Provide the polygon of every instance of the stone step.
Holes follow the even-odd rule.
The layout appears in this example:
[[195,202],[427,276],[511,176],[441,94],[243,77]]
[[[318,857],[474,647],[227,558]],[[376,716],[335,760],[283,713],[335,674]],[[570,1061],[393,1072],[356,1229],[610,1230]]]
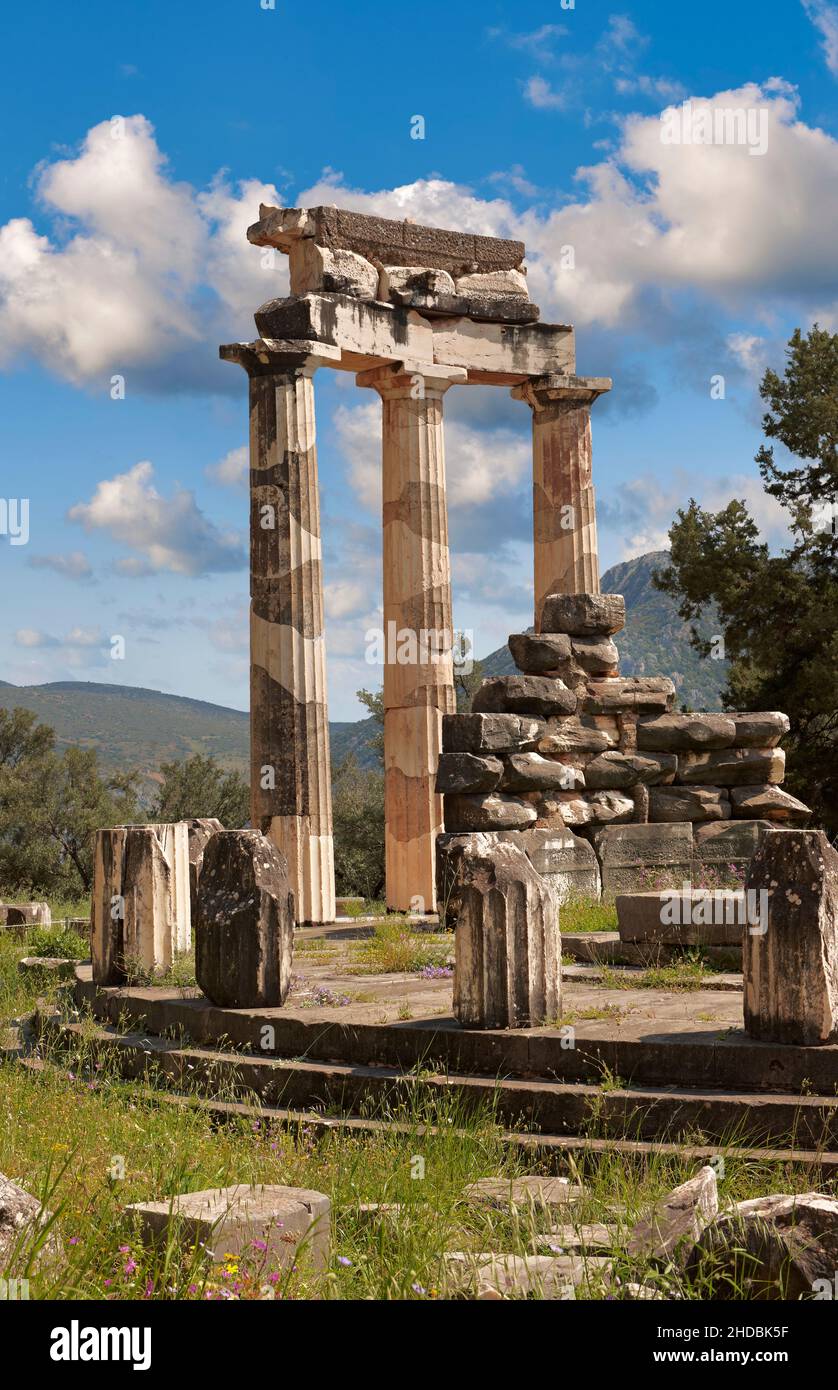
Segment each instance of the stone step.
[[42,1014],[37,1026],[46,1046],[116,1063],[121,1076],[233,1098],[247,1093],[264,1104],[297,1107],[319,1106],[339,1114],[376,1111],[390,1115],[409,1110],[420,1088],[428,1096],[436,1090],[456,1092],[464,1108],[491,1108],[499,1122],[549,1133],[580,1133],[590,1128],[606,1136],[644,1140],[682,1140],[700,1135],[709,1140],[756,1143],[793,1142],[816,1148],[838,1142],[838,1096],[764,1094],[679,1087],[628,1086],[607,1075],[603,1085],[545,1080],[494,1078],[458,1073],[407,1072],[394,1067],[264,1057],[199,1048],[187,1048],[157,1037],[68,1022]]
[[[651,1141],[501,1130],[499,1142],[522,1156],[526,1162],[538,1162],[540,1168],[552,1172],[563,1169],[571,1158],[576,1172],[583,1173],[604,1155],[614,1155],[645,1168],[653,1157],[675,1159],[690,1165],[702,1166],[722,1158],[727,1162],[779,1164],[821,1175],[823,1179],[838,1177],[838,1152],[824,1149],[749,1147],[729,1143],[708,1145],[667,1141]],[[257,1121],[295,1131],[304,1126],[307,1134],[322,1138],[335,1132],[359,1137],[398,1132],[408,1136],[438,1133],[437,1126],[346,1115],[332,1118],[317,1110],[293,1109],[239,1101],[231,1101],[134,1084],[130,1086],[131,1095],[146,1103],[202,1112],[217,1122]],[[14,1062],[36,1078],[64,1073],[63,1067],[20,1051],[14,1054]],[[460,1129],[446,1127],[446,1133],[464,1134]]]
[[[632,1083],[691,1085],[729,1090],[834,1096],[838,1065],[838,1046],[811,1047],[755,1041],[738,1029],[686,1026],[670,1032],[654,1024],[654,1014],[641,1034],[632,1035],[624,1023],[604,1037],[602,1026],[574,1022],[572,1038],[558,1028],[507,1030],[463,1030],[451,1017],[435,1017],[392,1023],[316,1018],[287,1009],[253,1010],[220,1009],[196,995],[156,988],[98,989],[80,967],[74,992],[76,1005],[105,1023],[181,1038],[202,1046],[238,1047],[265,1056],[305,1057],[310,1061],[381,1064],[407,1071],[420,1065],[460,1073],[598,1082],[603,1075],[619,1076]],[[714,998],[709,991],[701,997],[711,1006]],[[715,996],[719,1000],[731,998],[729,993]]]

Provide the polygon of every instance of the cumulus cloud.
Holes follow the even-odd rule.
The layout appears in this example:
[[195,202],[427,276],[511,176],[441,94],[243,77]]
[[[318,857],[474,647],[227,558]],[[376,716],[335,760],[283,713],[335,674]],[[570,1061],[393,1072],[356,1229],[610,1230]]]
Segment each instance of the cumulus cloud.
[[219,176],[203,194],[174,179],[144,115],[105,120],[91,129],[77,152],[40,166],[34,179],[38,204],[56,228],[50,235],[40,233],[29,217],[15,218],[0,227],[0,365],[9,365],[28,353],[78,385],[130,366],[141,370],[189,350],[205,352],[220,332],[249,331],[247,321],[259,299],[280,292],[285,280],[279,265],[268,276],[258,251],[247,244],[243,231],[262,201],[277,201],[276,188],[250,181],[231,189]]
[[240,536],[220,530],[201,512],[191,491],[178,487],[170,498],[162,497],[153,484],[154,469],[150,461],[141,461],[126,472],[99,483],[90,501],[77,503],[68,512],[69,519],[82,525],[88,532],[103,531],[130,553],[116,561],[119,572],[131,576],[167,571],[192,576],[235,570],[246,566],[247,558]]
[[17,646],[28,649],[62,648],[67,653],[88,651],[92,649],[103,649],[110,646],[110,640],[99,627],[90,627],[76,626],[61,637],[56,636],[37,629],[25,628],[18,629],[15,634],[15,642]]
[[89,560],[82,551],[74,551],[69,553],[57,553],[29,556],[29,563],[32,567],[52,570],[63,577],[76,581],[83,581],[91,578],[93,573]]
[[214,481],[225,486],[241,488],[247,488],[249,480],[249,450],[247,446],[243,445],[230,450],[218,463],[207,466],[205,473]]
[[765,493],[758,477],[736,473],[703,480],[683,468],[671,473],[668,486],[663,486],[660,477],[644,474],[600,492],[597,499],[598,524],[607,541],[616,546],[618,559],[629,559],[639,554],[669,548],[668,532],[678,508],[683,508],[691,496],[707,511],[720,511],[734,498],[744,501],[766,541],[775,549],[788,540],[788,516],[778,501]]

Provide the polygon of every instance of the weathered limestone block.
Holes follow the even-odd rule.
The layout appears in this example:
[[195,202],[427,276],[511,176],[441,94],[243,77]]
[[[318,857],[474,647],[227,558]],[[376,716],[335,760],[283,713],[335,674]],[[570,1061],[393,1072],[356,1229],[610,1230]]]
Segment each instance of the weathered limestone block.
[[290,986],[295,908],[285,859],[275,845],[257,830],[219,831],[208,841],[198,888],[198,909],[195,926],[196,977],[200,987],[213,1004],[230,1008],[269,1007],[283,1004]]
[[508,639],[509,649],[518,668],[524,673],[537,675],[557,670],[568,662],[571,654],[571,639],[565,634],[511,634]]
[[715,1298],[796,1301],[814,1297],[834,1298],[835,1273],[838,1268],[838,1199],[814,1192],[792,1195],[776,1194],[737,1203],[733,1210],[719,1215],[701,1234],[691,1254],[686,1274],[695,1281],[712,1274]]
[[785,753],[781,748],[765,749],[732,749],[703,752],[687,752],[679,755],[676,781],[684,784],[707,783],[723,786],[752,785],[762,782],[774,784],[783,780],[785,768]]
[[838,1041],[838,856],[823,831],[779,830],[765,831],[750,866],[745,890],[760,895],[760,931],[746,932],[743,951],[744,1025],[750,1036],[766,1041],[811,1045]]
[[540,630],[546,633],[564,633],[579,637],[588,636],[609,636],[625,627],[625,602],[622,595],[593,593],[555,593],[547,596],[543,606]]
[[736,742],[736,728],[732,716],[712,714],[682,714],[668,713],[651,717],[645,717],[638,720],[637,732],[638,748],[642,750],[661,751],[701,750],[711,748],[727,748]]
[[783,823],[798,824],[811,817],[811,809],[790,794],[776,786],[765,784],[734,787],[731,791],[731,799],[734,817],[763,817],[769,820]]
[[628,788],[639,782],[649,784],[673,782],[678,760],[674,755],[662,754],[656,757],[651,757],[611,750],[599,754],[585,766],[585,784],[589,790],[612,788]]
[[291,209],[260,205],[260,220],[248,228],[247,238],[254,245],[275,247],[287,252],[295,238],[312,237],[319,246],[356,251],[367,259],[386,265],[423,266],[446,269],[454,276],[521,268],[526,249],[522,242],[427,226],[399,219],[389,219],[328,205],[304,209]]
[[504,765],[498,758],[491,756],[480,756],[469,753],[442,753],[439,759],[435,785],[437,793],[450,794],[491,792],[498,787],[504,772]]
[[619,747],[619,730],[616,720],[603,717],[582,716],[549,719],[537,741],[538,751],[544,754],[571,754],[589,752],[600,752]]
[[685,1265],[692,1255],[694,1245],[707,1225],[717,1216],[719,1205],[716,1172],[712,1166],[706,1165],[692,1178],[678,1186],[657,1202],[652,1209],[633,1229],[629,1237],[626,1252],[630,1259],[650,1260],[663,1265]]
[[385,266],[381,267],[379,283],[378,299],[387,302],[395,292],[405,292],[425,296],[430,300],[440,296],[452,296],[455,292],[455,283],[453,277],[445,270],[420,266]]
[[190,919],[188,850],[185,864],[176,869],[176,850],[186,848],[186,826],[182,823],[183,836],[172,833],[172,826],[121,826],[97,831],[94,847],[94,876],[91,907],[93,980],[99,985],[121,984],[136,967],[151,973],[165,972],[172,964],[177,951],[188,948]]
[[653,822],[713,821],[731,818],[731,806],[725,790],[717,786],[667,786],[650,788],[650,817]]
[[585,1188],[563,1176],[553,1177],[534,1175],[527,1175],[518,1178],[498,1177],[487,1177],[468,1184],[463,1191],[463,1197],[471,1204],[496,1210],[505,1211],[541,1209],[546,1215],[553,1216],[553,1208],[559,1208],[562,1215],[567,1216],[569,1207],[577,1205],[587,1196]]
[[741,946],[746,926],[746,902],[744,893],[722,889],[693,889],[673,888],[617,895],[615,903],[621,941],[645,944],[726,946]]
[[587,687],[588,693],[581,707],[585,713],[602,714],[614,711],[633,710],[644,711],[669,708],[675,700],[675,688],[672,681],[665,677],[617,677],[590,680]]
[[601,867],[603,897],[613,898],[615,894],[633,892],[656,887],[679,887],[691,881],[693,841],[691,824],[682,822],[674,824],[630,824],[607,827],[594,833],[593,842]]
[[455,928],[454,1013],[465,1027],[494,1028],[536,1027],[559,1014],[561,995],[561,948],[557,900],[549,883],[538,874],[523,851],[509,843],[493,843],[479,835],[456,838],[450,848],[453,889],[449,899],[449,922],[453,917]]
[[475,832],[499,829],[523,828],[537,821],[537,811],[531,804],[517,797],[493,793],[484,795],[457,795],[445,797],[445,829],[454,832]]
[[731,713],[725,717],[733,721],[735,728],[734,744],[738,747],[770,748],[776,746],[789,730],[790,724],[788,716],[781,712],[746,712],[744,713]]
[[581,770],[554,759],[547,758],[536,752],[512,753],[506,758],[503,785],[504,789],[515,791],[525,791],[547,789],[577,790],[585,787],[585,777]]
[[41,1239],[39,1228],[45,1225],[52,1218],[36,1198],[0,1172],[0,1274],[8,1279],[18,1278],[24,1273],[34,1243],[42,1239],[38,1258],[43,1255],[54,1255],[60,1252],[60,1243],[55,1233],[51,1232]]
[[159,824],[156,828],[163,852],[171,868],[174,921],[174,948],[176,952],[184,952],[190,949],[192,942],[191,922],[192,918],[191,874],[189,829],[186,821]]
[[217,818],[192,818],[185,821],[188,837],[189,875],[191,911],[193,918],[197,909],[197,891],[206,845],[211,835],[225,828]]
[[478,714],[444,714],[442,724],[442,746],[445,753],[465,752],[479,754],[518,750],[534,747],[538,739],[544,734],[546,727],[543,721],[514,714]]
[[486,678],[472,699],[472,708],[475,713],[511,712],[521,714],[549,716],[559,713],[573,714],[577,703],[576,696],[558,679],[542,676],[513,675]]
[[34,902],[0,903],[0,926],[18,927],[34,925],[51,926],[51,910],[48,902]]
[[595,1287],[601,1293],[613,1266],[613,1261],[605,1257],[582,1253],[555,1256],[534,1254],[522,1255],[503,1253],[467,1251],[449,1251],[444,1254],[445,1271],[449,1286],[449,1296],[467,1297],[476,1301],[501,1301],[517,1298],[533,1298],[550,1301],[575,1300],[575,1289],[581,1288],[587,1291]]
[[539,819],[543,818],[548,806],[553,805],[558,809],[565,824],[569,826],[598,825],[628,821],[633,818],[634,804],[633,799],[618,791],[602,791],[590,794],[579,794],[571,792],[556,792],[551,794],[550,802],[539,804]]
[[319,246],[310,237],[293,242],[289,252],[290,290],[292,295],[304,295],[310,293],[340,293],[371,301],[379,296],[379,271],[368,260],[354,252],[343,249],[332,250]]
[[757,848],[762,832],[773,827],[768,819],[722,821],[696,825],[694,829],[694,844],[696,864],[696,872],[700,874],[701,866],[711,866],[719,872],[732,869],[739,871],[746,869]]
[[619,653],[615,643],[606,637],[594,638],[573,637],[571,641],[572,657],[586,673],[597,676],[614,676],[618,674]]
[[143,1238],[149,1243],[166,1239],[171,1227],[178,1239],[191,1246],[203,1246],[210,1257],[219,1263],[228,1255],[247,1255],[254,1261],[258,1249],[266,1270],[300,1264],[319,1271],[327,1268],[330,1260],[330,1199],[325,1194],[306,1189],[273,1185],[239,1185],[182,1194],[159,1201],[131,1204],[125,1209],[139,1217]]
[[601,889],[599,865],[591,844],[566,828],[546,829],[499,832],[498,839],[511,843],[524,850],[537,872],[547,879],[555,891],[560,905],[574,897],[599,897]]
[[456,292],[461,295],[469,295],[504,296],[508,295],[529,297],[527,279],[520,269],[503,270],[472,273],[458,277],[455,282]]

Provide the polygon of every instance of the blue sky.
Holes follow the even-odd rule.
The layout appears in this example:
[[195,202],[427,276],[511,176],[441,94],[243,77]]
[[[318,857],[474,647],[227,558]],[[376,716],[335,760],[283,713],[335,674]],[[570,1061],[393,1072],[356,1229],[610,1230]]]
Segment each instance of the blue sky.
[[[752,458],[761,438],[757,381],[796,325],[838,326],[838,6],[816,0],[667,7],[657,4],[473,4],[274,6],[252,0],[174,7],[151,0],[74,7],[48,2],[2,19],[6,79],[0,86],[0,499],[29,499],[28,544],[0,535],[0,677],[18,684],[70,678],[140,685],[247,707],[246,430],[246,376],[217,359],[217,343],[253,336],[252,311],[286,290],[284,265],[267,271],[243,234],[262,200],[292,205],[325,202],[525,240],[532,293],[547,321],[575,323],[580,371],[614,376],[614,393],[594,407],[594,453],[602,567],[663,544],[675,509],[693,495],[710,507],[745,496],[774,544],[782,539],[782,518],[762,496]],[[529,412],[503,389],[449,391],[446,410],[455,618],[484,654],[531,620]],[[378,685],[381,672],[364,664],[365,633],[379,613],[378,401],[346,375],[320,371],[316,381],[332,717],[357,717],[356,688]],[[766,149],[755,156],[744,144],[670,145],[661,140],[661,113],[691,99],[694,110],[764,112]],[[411,139],[411,117],[424,116],[425,139]],[[111,399],[112,376],[124,377],[125,399]],[[574,247],[574,269],[560,269],[561,249]],[[124,638],[124,658],[112,659],[115,636]]]

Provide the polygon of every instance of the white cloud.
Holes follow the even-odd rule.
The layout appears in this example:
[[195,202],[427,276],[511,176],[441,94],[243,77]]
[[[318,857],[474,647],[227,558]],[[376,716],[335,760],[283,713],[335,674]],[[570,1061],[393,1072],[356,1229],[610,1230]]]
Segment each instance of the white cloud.
[[[77,153],[38,167],[35,183],[38,201],[57,228],[51,237],[38,232],[29,217],[15,218],[0,227],[0,365],[10,365],[29,352],[78,385],[130,367],[157,365],[177,352],[227,333],[248,332],[247,320],[261,299],[284,291],[284,272],[278,268],[269,277],[261,267],[260,253],[245,242],[244,227],[255,217],[259,201],[276,201],[274,186],[249,181],[234,191],[218,178],[204,194],[172,179],[147,118],[138,115],[101,122],[89,131]],[[205,285],[215,292],[210,296],[199,293]]]
[[154,465],[142,460],[127,472],[99,483],[90,502],[75,504],[68,512],[69,519],[83,525],[87,531],[101,530],[134,554],[124,555],[117,563],[117,569],[128,576],[168,571],[192,576],[239,569],[246,564],[246,554],[240,538],[234,534],[221,532],[200,510],[191,491],[178,487],[170,498],[163,498],[153,485]]
[[684,508],[691,496],[707,511],[715,512],[724,509],[734,497],[744,501],[766,541],[775,548],[789,541],[788,515],[777,500],[765,494],[759,477],[745,474],[729,474],[703,480],[686,470],[678,468],[669,475],[668,486],[663,485],[660,477],[649,474],[639,475],[598,496],[598,525],[605,538],[618,538],[617,559],[628,559],[640,554],[669,548],[668,532],[678,508]]
[[29,559],[29,563],[32,567],[49,569],[66,578],[78,581],[89,579],[93,572],[89,561],[82,551],[74,551],[66,554],[58,553],[39,555],[32,555]]
[[76,651],[94,649],[103,649],[110,645],[110,640],[99,627],[88,627],[76,626],[60,638],[37,629],[23,628],[16,631],[15,636],[16,645],[28,649],[61,648],[68,654]]
[[833,75],[838,76],[838,6],[825,0],[802,0],[804,10],[821,36],[824,59],[829,70]]
[[243,445],[229,451],[218,463],[208,466],[205,471],[208,477],[221,484],[227,486],[242,488],[247,488],[249,480],[249,450],[247,446]]
[[525,100],[536,109],[543,110],[550,110],[563,109],[568,101],[565,93],[555,90],[543,77],[536,75],[528,79],[524,87]]

